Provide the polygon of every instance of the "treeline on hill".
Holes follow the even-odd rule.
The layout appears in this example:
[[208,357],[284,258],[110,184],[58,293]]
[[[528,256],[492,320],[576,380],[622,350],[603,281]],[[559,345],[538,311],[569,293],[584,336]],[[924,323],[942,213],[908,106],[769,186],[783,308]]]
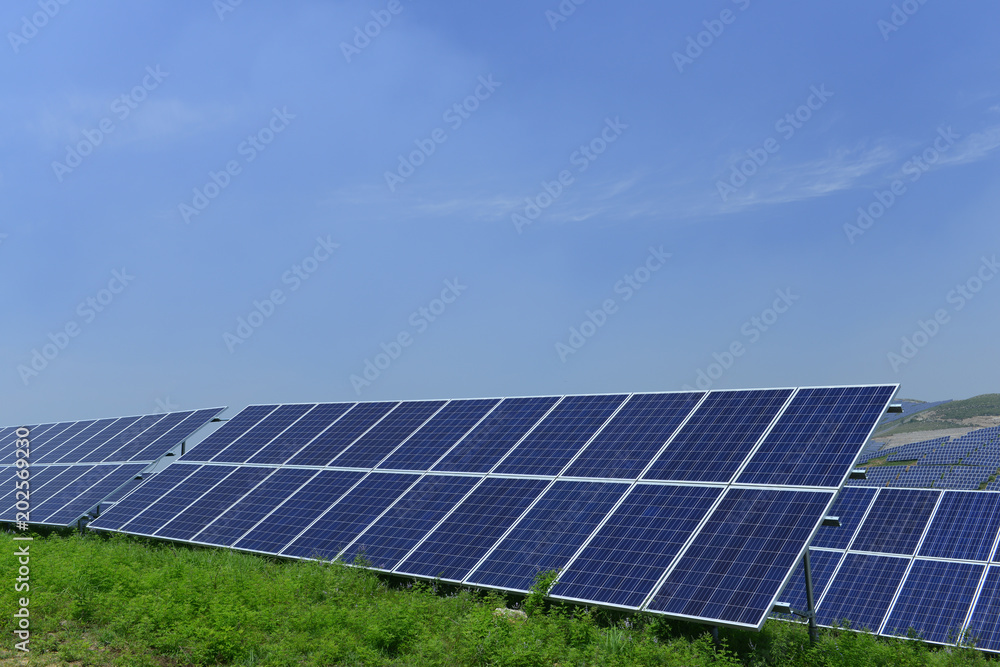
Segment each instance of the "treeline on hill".
[[[338,563],[282,561],[236,552],[151,542],[123,536],[52,534],[31,541],[31,664],[132,665],[317,665],[568,666],[572,665],[699,666],[960,666],[993,664],[985,654],[968,648],[935,648],[907,639],[889,640],[847,630],[822,630],[819,643],[811,647],[803,625],[769,620],[762,632],[721,630],[718,647],[704,626],[673,622],[647,615],[624,615],[550,603],[543,596],[552,576],[542,576],[530,596],[516,601],[497,594],[383,578],[367,570]],[[5,585],[1,594],[5,610],[15,608],[17,592]],[[15,625],[11,614],[3,614],[3,633],[10,637]],[[13,580],[17,559],[7,558],[8,577]],[[7,645],[0,658],[23,656]]]
[[1000,394],[993,393],[980,395],[967,399],[949,402],[927,410],[923,410],[891,422],[877,430],[874,437],[910,432],[936,430],[969,426],[961,421],[977,417],[1000,416]]

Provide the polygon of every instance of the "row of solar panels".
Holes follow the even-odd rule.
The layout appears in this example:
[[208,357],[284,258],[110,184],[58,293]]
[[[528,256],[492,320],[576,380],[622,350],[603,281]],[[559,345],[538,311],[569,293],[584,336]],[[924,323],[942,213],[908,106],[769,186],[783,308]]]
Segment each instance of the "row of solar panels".
[[[153,461],[218,415],[224,408],[139,416],[34,425],[28,427],[31,445],[30,460],[33,465],[55,464]],[[0,464],[12,464],[15,459],[16,427],[0,428]]]
[[362,558],[372,567],[389,572],[524,592],[540,571],[561,570],[555,597],[742,627],[759,627],[897,387],[850,387],[344,404],[250,406],[150,482],[144,483],[89,525],[93,528],[297,558]]
[[882,412],[894,386],[818,388],[464,400],[250,406],[181,459],[200,462],[328,467],[343,469],[453,472],[650,480],[839,488],[871,429],[871,418]]
[[26,515],[29,523],[67,527],[90,512],[117,490],[126,487],[170,450],[188,438],[221,412],[223,407],[203,410],[27,426],[29,469],[17,468],[17,427],[0,428],[0,449],[3,466],[0,471],[0,521],[11,522],[23,520]]
[[[1000,650],[1000,493],[965,491],[850,487],[842,491],[830,513],[840,518],[841,528],[821,528],[811,544],[810,555],[818,624],[831,626],[843,624],[889,636],[917,633],[923,640],[950,645],[962,640],[989,651]],[[805,592],[801,565],[781,597],[794,608],[805,609]]]

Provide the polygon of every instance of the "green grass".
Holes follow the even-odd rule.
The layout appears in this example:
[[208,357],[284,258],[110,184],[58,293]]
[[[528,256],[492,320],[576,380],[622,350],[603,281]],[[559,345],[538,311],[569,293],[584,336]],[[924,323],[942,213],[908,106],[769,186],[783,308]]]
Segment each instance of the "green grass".
[[[988,664],[983,654],[969,649],[937,650],[915,641],[881,639],[848,631],[823,631],[819,644],[810,648],[803,625],[770,620],[761,632],[721,630],[721,647],[716,647],[707,628],[646,615],[625,615],[553,603],[545,597],[555,573],[542,574],[527,599],[506,599],[501,595],[383,578],[367,570],[336,563],[281,561],[231,551],[175,546],[129,538],[54,534],[31,541],[31,590],[26,595],[4,585],[0,597],[4,609],[14,609],[16,596],[30,596],[32,664],[126,665],[167,667],[173,665],[369,665],[514,666],[559,665],[764,667],[769,666],[956,666]],[[521,604],[528,617],[499,617],[493,610]],[[15,625],[9,613],[3,613],[1,630],[9,638]],[[3,571],[12,582],[17,559],[7,556]],[[10,638],[0,657],[15,657]]]

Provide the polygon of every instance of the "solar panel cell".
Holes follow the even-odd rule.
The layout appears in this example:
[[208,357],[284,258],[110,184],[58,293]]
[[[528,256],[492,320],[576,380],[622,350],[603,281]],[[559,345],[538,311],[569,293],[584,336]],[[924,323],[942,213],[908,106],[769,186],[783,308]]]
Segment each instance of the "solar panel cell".
[[377,403],[359,403],[339,418],[287,462],[288,465],[300,465],[325,466],[346,449],[351,443],[368,430],[398,404],[394,402],[381,402]]
[[910,558],[848,553],[817,607],[817,622],[822,625],[837,626],[846,623],[848,627],[859,630],[878,631],[907,568]]
[[980,565],[926,560],[917,558],[914,562],[903,584],[900,594],[889,615],[882,634],[907,636],[912,630],[924,641],[953,644],[958,640],[984,568]]
[[854,551],[860,551],[899,554],[913,554],[940,495],[939,491],[899,489],[881,489],[869,513],[850,548]]

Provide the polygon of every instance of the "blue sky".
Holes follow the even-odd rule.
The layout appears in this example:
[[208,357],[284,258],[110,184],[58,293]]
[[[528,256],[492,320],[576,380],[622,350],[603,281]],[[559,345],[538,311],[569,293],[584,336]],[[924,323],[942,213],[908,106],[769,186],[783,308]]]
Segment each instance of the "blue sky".
[[900,382],[900,396],[936,400],[998,391],[1000,255],[1000,8],[994,3],[907,2],[763,3],[753,0],[672,3],[559,0],[492,2],[216,2],[17,0],[0,9],[6,44],[1,48],[0,259],[5,334],[0,339],[0,423],[13,424],[254,403],[461,397]]

